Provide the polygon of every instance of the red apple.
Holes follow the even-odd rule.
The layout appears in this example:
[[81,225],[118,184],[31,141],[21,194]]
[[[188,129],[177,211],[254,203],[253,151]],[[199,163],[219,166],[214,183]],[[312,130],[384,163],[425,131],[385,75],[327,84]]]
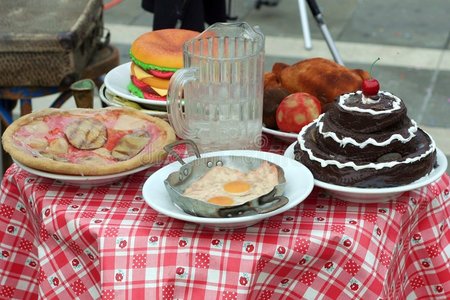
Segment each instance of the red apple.
[[298,92],[300,93],[294,93],[289,95],[282,100],[276,111],[276,120],[278,128],[282,131],[297,133],[302,129],[302,127],[308,124],[319,116],[321,112],[321,103],[316,97],[306,93]]
[[59,284],[59,279],[55,277],[54,279],[53,277],[52,283],[56,286],[60,285]]
[[247,278],[246,278],[242,276],[241,276],[239,280],[240,284],[242,285],[246,285],[248,282]]
[[116,273],[115,275],[115,279],[118,281],[122,281],[123,279],[123,274],[121,273]]
[[184,274],[185,269],[182,267],[177,267],[176,272],[176,274],[180,275]]
[[120,240],[119,247],[122,248],[126,247],[127,243],[127,241],[126,240],[122,240],[121,242]]

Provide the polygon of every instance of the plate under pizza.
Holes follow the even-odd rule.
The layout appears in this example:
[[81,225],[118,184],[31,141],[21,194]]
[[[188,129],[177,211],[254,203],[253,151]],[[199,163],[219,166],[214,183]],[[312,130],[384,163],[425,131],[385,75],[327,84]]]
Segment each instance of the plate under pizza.
[[148,115],[135,109],[127,108],[110,107],[98,109],[45,109],[21,117],[12,123],[5,131],[2,137],[3,147],[15,161],[31,169],[53,174],[76,176],[103,176],[126,173],[159,162],[168,154],[162,148],[175,140],[175,135],[173,130],[167,122],[159,118]]

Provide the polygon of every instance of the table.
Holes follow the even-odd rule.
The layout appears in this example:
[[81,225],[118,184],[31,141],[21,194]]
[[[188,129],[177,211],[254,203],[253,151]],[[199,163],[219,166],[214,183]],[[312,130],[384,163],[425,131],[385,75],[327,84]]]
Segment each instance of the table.
[[[61,182],[34,176],[13,164],[6,172],[0,190],[0,236],[0,297],[7,299],[89,299],[101,297],[105,299],[302,299],[450,299],[450,229],[450,178],[446,173],[438,181],[423,188],[405,193],[394,201],[376,204],[359,204],[333,199],[326,191],[316,188],[307,199],[295,208],[247,228],[229,230],[206,228],[167,217],[151,209],[142,198],[142,185],[151,173],[175,159],[168,157],[163,163],[107,186],[84,188],[66,185]],[[262,150],[283,153],[285,145],[267,136]]]

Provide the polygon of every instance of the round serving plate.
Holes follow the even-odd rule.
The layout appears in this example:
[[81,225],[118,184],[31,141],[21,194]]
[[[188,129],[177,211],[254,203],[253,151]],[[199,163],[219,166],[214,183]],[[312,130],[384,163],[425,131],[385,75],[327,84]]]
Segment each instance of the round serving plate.
[[273,136],[283,141],[290,143],[294,142],[297,138],[298,134],[293,133],[289,133],[277,130],[266,128],[263,124],[262,131],[263,132]]
[[21,168],[31,174],[51,179],[58,180],[66,184],[76,186],[88,187],[104,185],[110,184],[121,180],[127,176],[148,169],[152,165],[146,165],[130,170],[114,174],[98,176],[84,176],[68,175],[51,173],[39,170],[26,166],[15,160],[13,161]]
[[[437,180],[446,172],[447,166],[447,159],[443,152],[439,149],[437,149],[437,167],[432,170],[429,174],[409,184],[395,187],[379,188],[359,188],[342,186],[328,183],[314,179],[315,185],[329,191],[332,196],[341,200],[358,203],[375,203],[384,202],[395,199],[405,192],[420,188],[429,184]],[[285,150],[284,156],[294,159],[294,148],[296,141]]]
[[[126,105],[125,105],[121,98],[110,91],[109,91],[105,85],[102,85],[99,90],[99,96],[102,102],[108,106],[123,107],[130,107]],[[161,117],[166,117],[167,113],[165,107],[157,106],[147,106],[147,108],[143,108],[142,105],[133,102],[133,104],[140,106],[139,110],[149,115]],[[126,100],[124,101],[130,101],[128,100],[124,99]],[[135,106],[130,106],[133,107]]]
[[[164,180],[172,173],[179,170],[181,165],[178,161],[170,164],[158,170],[149,177],[144,184],[143,189],[143,196],[147,204],[155,210],[163,214],[176,219],[199,224],[208,227],[229,229],[247,227],[255,224],[265,219],[284,212],[294,207],[306,199],[313,189],[314,183],[312,173],[303,164],[283,156],[276,154],[267,152],[248,150],[229,150],[227,151],[219,151],[202,154],[202,157],[223,156],[239,156],[257,158],[263,159],[278,165],[282,168],[285,174],[286,183],[284,195],[290,201],[285,205],[268,213],[226,218],[212,218],[200,217],[188,214],[175,205],[169,195],[164,184]],[[183,161],[189,162],[197,158],[195,157],[189,157]]]

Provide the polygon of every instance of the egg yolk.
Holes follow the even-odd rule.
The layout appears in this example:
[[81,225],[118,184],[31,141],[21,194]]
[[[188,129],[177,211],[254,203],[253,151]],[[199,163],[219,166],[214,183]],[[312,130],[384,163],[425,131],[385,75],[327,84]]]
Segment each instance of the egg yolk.
[[232,198],[225,196],[216,196],[207,200],[207,202],[218,205],[226,206],[227,205],[232,205],[234,202]]
[[231,194],[243,194],[247,192],[251,189],[251,185],[248,183],[244,181],[236,180],[237,181],[232,181],[225,184],[224,185],[223,187],[225,191]]

